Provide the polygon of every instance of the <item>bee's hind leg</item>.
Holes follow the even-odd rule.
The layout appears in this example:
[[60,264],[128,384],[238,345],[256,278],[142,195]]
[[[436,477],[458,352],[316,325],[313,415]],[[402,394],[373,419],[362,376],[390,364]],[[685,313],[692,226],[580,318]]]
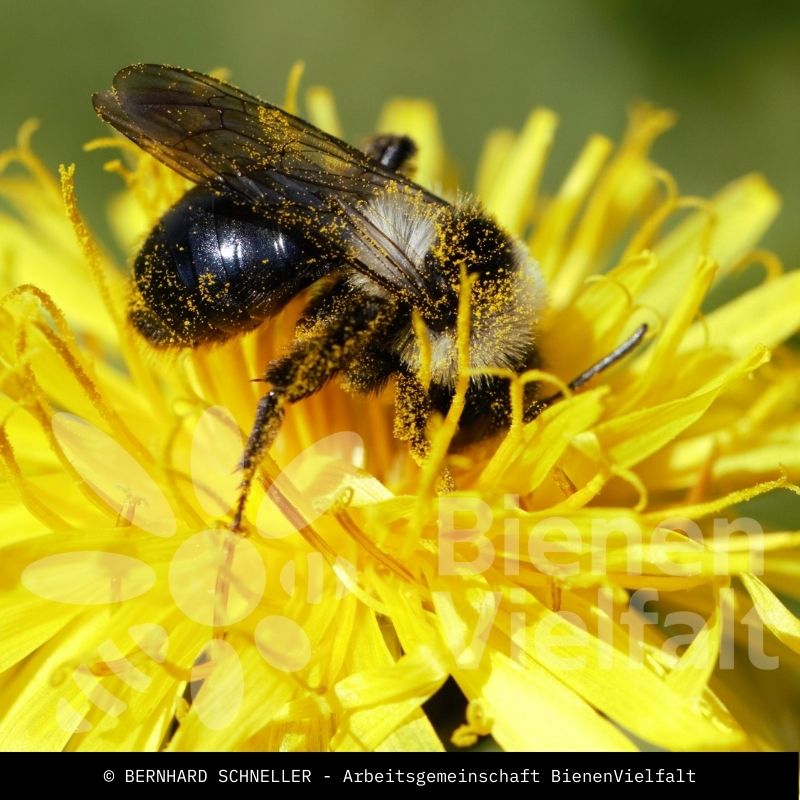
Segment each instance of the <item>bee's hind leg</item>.
[[249,492],[260,462],[278,434],[286,406],[299,401],[317,392],[355,357],[367,347],[374,336],[378,335],[393,320],[393,306],[375,298],[366,302],[319,304],[313,323],[313,333],[305,338],[295,340],[289,353],[268,366],[265,377],[271,388],[258,404],[256,416],[241,459],[242,480],[231,526],[234,531],[240,531]]
[[263,456],[269,448],[277,435],[283,418],[286,399],[283,392],[273,389],[261,398],[258,404],[253,425],[238,467],[242,472],[240,490],[231,527],[233,531],[240,531],[246,503],[256,470]]

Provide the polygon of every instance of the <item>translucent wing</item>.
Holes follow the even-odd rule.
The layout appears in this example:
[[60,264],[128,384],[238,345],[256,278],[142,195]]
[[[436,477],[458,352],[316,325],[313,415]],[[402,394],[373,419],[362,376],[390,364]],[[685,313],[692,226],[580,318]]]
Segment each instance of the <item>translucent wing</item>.
[[94,108],[102,118],[162,162],[194,182],[210,184],[258,208],[292,207],[314,224],[327,226],[328,234],[352,249],[352,266],[388,288],[406,295],[413,293],[436,296],[402,242],[393,242],[370,222],[371,216],[363,211],[372,198],[390,193],[416,213],[433,217],[445,202],[402,176],[386,170],[362,152],[286,112],[207,75],[162,65],[134,65],[118,71],[111,90],[93,95]]

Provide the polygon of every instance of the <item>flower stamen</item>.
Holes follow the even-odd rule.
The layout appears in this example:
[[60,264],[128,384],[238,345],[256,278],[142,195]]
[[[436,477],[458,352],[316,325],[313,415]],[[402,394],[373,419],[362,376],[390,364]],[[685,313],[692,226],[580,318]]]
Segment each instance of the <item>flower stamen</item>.
[[62,165],[58,168],[61,179],[61,193],[66,210],[82,252],[94,278],[99,292],[108,311],[118,330],[122,330],[124,326],[117,304],[113,301],[105,272],[101,265],[101,255],[96,242],[78,209],[74,184],[75,164],[67,166]]

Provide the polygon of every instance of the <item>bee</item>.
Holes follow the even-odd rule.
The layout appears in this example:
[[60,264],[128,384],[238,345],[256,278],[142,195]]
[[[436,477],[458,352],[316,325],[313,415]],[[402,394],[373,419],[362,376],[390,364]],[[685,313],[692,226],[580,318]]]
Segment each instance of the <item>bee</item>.
[[[395,436],[406,441],[418,462],[427,454],[426,426],[432,413],[446,414],[454,397],[459,365],[458,318],[464,276],[469,276],[469,363],[472,375],[452,448],[462,448],[508,428],[511,416],[508,377],[541,365],[536,339],[537,323],[546,302],[546,288],[537,265],[523,244],[500,227],[475,201],[451,204],[405,176],[417,146],[407,136],[379,135],[362,152],[297,117],[210,76],[183,69],[147,64],[125,67],[115,75],[112,89],[92,96],[97,115],[158,160],[196,184],[156,224],[135,259],[129,319],[134,328],[155,348],[178,348],[220,342],[261,325],[304,290],[314,287],[288,352],[266,366],[264,378],[269,388],[260,400],[240,464],[243,480],[231,527],[240,530],[248,493],[259,463],[277,435],[287,406],[309,397],[338,375],[352,391],[371,394],[395,379]],[[644,327],[569,384],[574,390],[633,349],[646,333]],[[562,394],[538,399],[536,384],[526,384],[524,420],[531,420]]]

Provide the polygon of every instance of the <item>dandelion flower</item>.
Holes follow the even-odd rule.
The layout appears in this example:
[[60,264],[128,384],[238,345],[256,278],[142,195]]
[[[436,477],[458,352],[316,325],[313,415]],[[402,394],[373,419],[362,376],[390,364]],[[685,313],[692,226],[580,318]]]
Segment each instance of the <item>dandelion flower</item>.
[[[800,623],[785,604],[799,598],[800,531],[762,531],[754,520],[735,519],[734,505],[773,490],[792,489],[800,469],[799,359],[784,343],[799,326],[800,273],[783,272],[776,256],[756,249],[780,202],[762,176],[745,176],[709,199],[683,196],[671,176],[648,160],[652,143],[674,120],[668,111],[639,105],[620,145],[592,135],[557,189],[548,196],[539,187],[558,119],[550,110],[534,110],[520,132],[496,131],[487,139],[473,192],[501,224],[528,244],[548,284],[549,301],[541,326],[542,371],[509,380],[514,417],[507,435],[455,455],[447,447],[459,421],[455,412],[429,426],[430,456],[419,466],[393,436],[392,395],[362,398],[333,385],[289,410],[249,503],[249,537],[227,528],[238,479],[233,470],[263,386],[252,381],[291,338],[300,300],[254,332],[219,346],[156,359],[141,346],[125,322],[126,272],[98,242],[81,215],[73,166],[51,175],[32,152],[29,125],[1,159],[0,192],[12,211],[0,216],[2,254],[0,461],[3,466],[0,748],[34,750],[440,750],[448,738],[462,747],[490,735],[504,749],[541,750],[718,749],[796,749],[800,744],[797,683]],[[90,144],[120,151],[108,165],[124,183],[109,208],[112,227],[126,253],[133,253],[157,218],[188,188],[183,180],[129,144],[115,137]],[[389,102],[378,129],[410,135],[419,146],[416,180],[451,197],[457,188],[432,106],[423,101]],[[526,424],[519,411],[524,379],[561,387],[646,321],[649,345]],[[706,315],[702,303],[713,284],[753,262],[766,267],[764,283]],[[463,724],[448,732],[435,730],[423,706],[452,677],[466,700]],[[307,92],[307,115],[316,125],[341,135],[329,92],[317,87]],[[294,73],[285,105],[295,109],[298,72]],[[447,469],[453,490],[443,493],[439,478]]]

